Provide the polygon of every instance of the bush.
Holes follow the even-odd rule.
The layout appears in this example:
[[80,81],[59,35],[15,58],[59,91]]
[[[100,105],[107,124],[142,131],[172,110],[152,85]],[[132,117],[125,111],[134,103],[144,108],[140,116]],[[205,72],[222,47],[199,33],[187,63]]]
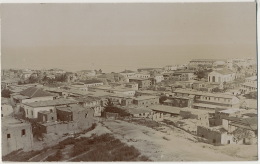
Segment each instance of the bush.
[[2,93],[2,97],[9,98],[10,98],[11,91],[8,89],[4,89],[3,91],[2,89],[1,95]]

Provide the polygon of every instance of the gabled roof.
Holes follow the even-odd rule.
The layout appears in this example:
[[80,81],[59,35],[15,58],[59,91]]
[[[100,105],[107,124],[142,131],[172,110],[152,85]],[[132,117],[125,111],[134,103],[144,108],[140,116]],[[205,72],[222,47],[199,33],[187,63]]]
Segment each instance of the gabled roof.
[[231,70],[227,69],[224,69],[220,70],[216,70],[212,72],[216,72],[223,75],[233,74],[234,72]]
[[53,96],[52,94],[47,92],[40,88],[33,87],[29,87],[31,88],[28,88],[24,90],[21,92],[20,93],[21,95],[30,97],[31,98],[38,97],[42,97]]

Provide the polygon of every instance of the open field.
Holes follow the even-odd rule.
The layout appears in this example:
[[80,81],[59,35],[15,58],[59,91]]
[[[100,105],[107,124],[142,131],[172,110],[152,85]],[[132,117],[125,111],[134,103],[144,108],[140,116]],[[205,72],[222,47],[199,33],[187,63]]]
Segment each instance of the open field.
[[123,121],[110,121],[104,122],[105,126],[117,137],[123,141],[137,148],[143,155],[147,156],[150,160],[157,161],[241,161],[246,161],[257,160],[257,145],[237,145],[215,146],[203,143],[196,142],[196,137],[176,128],[170,128],[166,126],[162,126],[157,130],[147,127]]
[[26,152],[18,151],[11,154],[4,158],[3,161],[30,161],[34,162],[45,161],[145,161],[149,160],[150,161],[248,161],[257,160],[257,145],[237,145],[215,146],[198,142],[196,136],[189,134],[182,130],[163,124],[159,124],[155,122],[145,121],[127,121],[117,120],[115,121],[104,121],[97,124],[94,129],[80,134],[75,137],[70,137],[68,136],[56,142],[41,150]]

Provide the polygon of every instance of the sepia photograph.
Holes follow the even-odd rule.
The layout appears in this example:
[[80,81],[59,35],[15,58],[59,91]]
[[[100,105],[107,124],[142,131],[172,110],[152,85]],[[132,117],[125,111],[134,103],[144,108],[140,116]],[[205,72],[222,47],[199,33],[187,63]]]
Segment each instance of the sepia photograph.
[[86,2],[82,3],[1,3],[1,154],[3,162],[140,162],[189,162],[258,161],[258,144],[257,45],[257,1],[227,2],[159,2],[125,3],[121,2],[95,3]]

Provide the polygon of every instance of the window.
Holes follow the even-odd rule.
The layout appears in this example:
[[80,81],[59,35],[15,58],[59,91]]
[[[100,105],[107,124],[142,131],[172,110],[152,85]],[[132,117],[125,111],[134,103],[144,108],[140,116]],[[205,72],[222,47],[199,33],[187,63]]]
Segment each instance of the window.
[[52,120],[54,120],[54,117],[51,117]]
[[7,138],[11,138],[11,134],[7,134]]
[[1,114],[1,117],[3,117],[3,114]]
[[50,109],[51,114],[53,111],[53,109]]
[[22,129],[21,134],[23,136],[26,134],[25,129]]
[[33,111],[31,111],[31,115],[33,115]]

